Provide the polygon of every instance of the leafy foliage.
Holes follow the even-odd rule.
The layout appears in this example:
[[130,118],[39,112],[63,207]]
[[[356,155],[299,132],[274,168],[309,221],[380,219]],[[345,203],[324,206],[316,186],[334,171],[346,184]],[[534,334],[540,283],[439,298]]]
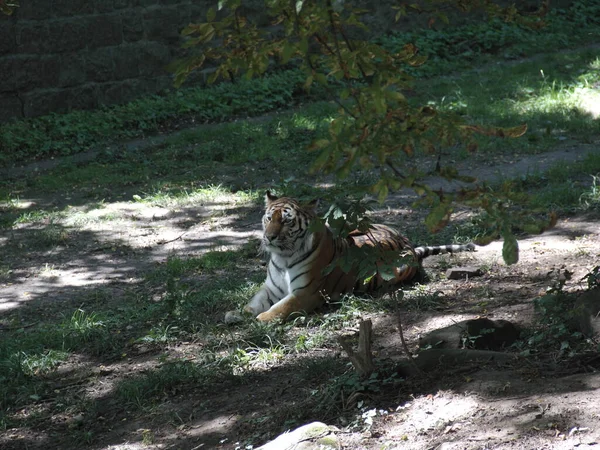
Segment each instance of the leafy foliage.
[[[269,34],[241,14],[241,0],[232,0],[219,3],[229,13],[219,20],[215,11],[209,9],[206,22],[188,26],[182,33],[189,37],[186,47],[200,46],[201,51],[176,65],[176,82],[181,84],[191,72],[210,62],[218,66],[211,79],[243,77],[249,78],[266,73],[271,57],[283,64],[296,60],[305,74],[305,87],[308,91],[314,84],[321,86],[339,106],[338,114],[330,123],[328,136],[314,141],[310,149],[317,152],[312,170],[333,173],[343,180],[355,169],[378,172],[378,178],[369,188],[382,203],[390,191],[408,187],[416,190],[430,204],[431,212],[425,223],[431,231],[438,231],[449,222],[454,202],[460,201],[491,212],[506,243],[503,255],[507,263],[518,262],[518,247],[510,226],[513,214],[503,213],[505,202],[487,200],[478,187],[455,194],[434,191],[424,182],[415,162],[422,155],[441,155],[441,149],[455,145],[464,145],[471,152],[478,146],[472,134],[517,138],[526,132],[526,125],[503,129],[466,123],[462,117],[449,113],[443,113],[428,105],[415,105],[407,100],[406,93],[414,86],[408,68],[422,66],[427,59],[414,44],[408,43],[392,52],[375,42],[361,38],[361,33],[369,31],[364,19],[365,11],[356,9],[342,2],[321,1],[292,3],[283,1],[264,2],[267,12],[279,29],[278,33]],[[501,8],[489,1],[449,1],[437,3],[430,11],[416,5],[396,7],[396,18],[407,15],[410,9],[423,13],[434,13],[443,20],[448,20],[440,11],[441,5],[467,11],[480,8],[507,21],[515,21],[537,27],[543,25],[538,17],[527,18],[520,16],[514,6]],[[437,173],[445,178],[466,180],[452,167],[441,167],[438,160]]]
[[593,0],[574,1],[572,6],[566,9],[552,8],[544,18],[544,28],[532,27],[495,17],[485,22],[467,24],[460,27],[432,27],[416,31],[400,32],[395,31],[379,37],[375,40],[389,51],[396,51],[408,43],[412,43],[419,49],[419,53],[428,57],[427,63],[417,68],[406,68],[412,75],[421,77],[442,74],[463,69],[475,60],[481,63],[481,57],[493,55],[494,58],[512,59],[528,55],[534,52],[546,51],[556,46],[567,46],[577,42],[584,41],[600,22],[600,6]]
[[588,274],[587,273],[583,280],[586,280],[588,285],[588,289],[595,289],[600,288],[600,266],[596,266],[590,270]]
[[63,156],[78,153],[99,142],[139,136],[178,124],[184,123],[221,121],[241,115],[259,115],[272,110],[293,105],[301,98],[307,98],[301,88],[302,74],[296,70],[270,74],[259,80],[242,80],[235,84],[226,83],[206,89],[202,88],[183,89],[171,95],[163,97],[157,95],[145,97],[127,104],[93,111],[77,111],[67,114],[56,114],[0,125],[0,166],[13,165],[27,160],[55,156]]
[[7,14],[5,15],[10,15],[14,12],[14,8],[19,7],[19,1],[17,0],[0,0],[0,13]]
[[[580,331],[580,326],[577,325],[581,307],[576,307],[577,296],[564,291],[565,282],[570,279],[572,274],[567,271],[557,273],[556,279],[543,296],[534,299],[534,305],[539,315],[538,325],[531,331],[528,338],[521,346],[526,355],[532,352],[555,352],[560,357],[573,357],[583,351],[593,349],[596,343]],[[598,267],[590,271],[586,277],[588,281],[589,290],[596,288],[598,279]]]

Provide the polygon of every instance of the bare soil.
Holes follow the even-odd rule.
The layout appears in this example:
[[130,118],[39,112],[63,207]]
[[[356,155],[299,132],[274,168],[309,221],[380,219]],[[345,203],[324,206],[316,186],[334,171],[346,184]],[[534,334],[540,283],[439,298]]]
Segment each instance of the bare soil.
[[[564,366],[558,357],[555,361],[545,358],[437,369],[418,379],[408,379],[394,391],[343,399],[342,411],[336,423],[344,449],[484,449],[544,449],[600,448],[600,360],[594,358]],[[287,414],[302,406],[309,382],[308,359],[323,358],[324,363],[344,365],[348,362],[339,348],[326,348],[256,370],[241,384],[222,383],[222,389],[188,386],[183,390],[173,389],[150,416],[131,412],[110,397],[116,382],[153,367],[160,352],[136,344],[123,359],[103,362],[89,357],[73,357],[48,380],[63,397],[87,396],[99,401],[95,417],[80,417],[76,411],[57,413],[36,425],[0,432],[1,448],[188,449],[235,449],[252,437],[259,445],[276,436],[280,429],[271,429],[263,416]],[[260,232],[260,208],[217,201],[205,204],[160,208],[132,202],[111,203],[98,210],[99,220],[83,224],[61,223],[61,229],[67,234],[63,245],[33,252],[19,252],[20,244],[48,224],[26,224],[0,234],[0,246],[12,252],[2,258],[11,271],[0,278],[0,331],[29,326],[61,315],[66,306],[92,298],[96,289],[103,288],[116,308],[124,298],[124,292],[140,283],[146,272],[171,255],[197,256],[209,250],[238,248]],[[434,310],[400,309],[404,332],[410,348],[415,349],[420,335],[459,321],[482,316],[528,326],[534,317],[533,299],[543,294],[562,270],[574,273],[564,289],[574,292],[584,288],[583,276],[600,262],[600,225],[594,217],[562,217],[555,228],[543,234],[520,239],[520,263],[507,267],[501,260],[501,242],[494,242],[473,254],[427,259],[425,268],[433,275],[428,287],[444,301]],[[492,165],[483,164],[469,168],[483,179],[524,174],[560,160],[574,161],[592,148],[577,147]],[[405,359],[396,326],[396,316],[391,313],[363,314],[374,321],[376,359]],[[401,229],[422,225],[423,214],[408,210],[411,193],[392,195],[376,217]],[[465,280],[447,280],[439,276],[450,265],[468,265],[486,268],[484,276]],[[93,444],[74,444],[64,437],[83,424],[95,434]],[[191,354],[198,349],[198,342],[180,342],[163,350],[173,356]],[[68,202],[85,211],[86,205],[76,199],[47,198],[43,195],[21,201],[42,204]],[[43,400],[16,411],[24,417],[49,411]],[[320,418],[304,411],[306,422]]]

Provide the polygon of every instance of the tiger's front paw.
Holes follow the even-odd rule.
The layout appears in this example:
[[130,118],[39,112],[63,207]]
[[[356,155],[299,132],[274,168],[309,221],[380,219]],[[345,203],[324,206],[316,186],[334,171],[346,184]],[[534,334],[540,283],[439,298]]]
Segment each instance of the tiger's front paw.
[[267,311],[262,313],[257,316],[257,320],[263,322],[271,322],[283,318],[280,314],[276,314],[270,311]]

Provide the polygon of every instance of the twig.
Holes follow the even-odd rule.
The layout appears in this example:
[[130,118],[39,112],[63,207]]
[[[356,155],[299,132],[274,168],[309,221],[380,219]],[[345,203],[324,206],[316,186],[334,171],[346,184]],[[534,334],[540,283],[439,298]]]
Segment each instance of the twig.
[[418,374],[423,374],[423,372],[416,363],[409,349],[404,337],[400,311],[399,304],[397,296],[396,291],[393,291],[390,295],[394,300],[396,304],[396,313],[398,329],[403,349],[407,356],[410,363]]
[[162,245],[170,243],[180,239],[186,234],[190,231],[189,230],[187,231],[186,231],[177,237],[173,239],[166,241],[157,242],[157,245]]
[[394,173],[395,175],[401,179],[405,179],[406,177],[401,173],[399,171],[393,164],[393,162],[388,158],[387,160],[386,158],[386,163],[391,169]]

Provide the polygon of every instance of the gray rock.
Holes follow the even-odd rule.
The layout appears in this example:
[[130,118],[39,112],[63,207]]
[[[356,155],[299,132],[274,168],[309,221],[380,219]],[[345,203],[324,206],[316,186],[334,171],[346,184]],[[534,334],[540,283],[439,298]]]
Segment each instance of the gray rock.
[[224,318],[224,323],[228,325],[232,325],[235,324],[242,322],[244,319],[241,313],[237,311],[227,311]]
[[443,328],[435,330],[420,339],[418,344],[422,348],[450,348],[459,349],[464,348],[486,350],[500,350],[513,344],[520,337],[520,331],[518,327],[509,321],[503,320],[493,320],[485,318],[476,318],[478,319],[465,320]]
[[281,435],[274,440],[267,443],[256,450],[339,450],[341,446],[335,433],[337,429],[320,422],[313,422]]
[[596,288],[582,294],[575,302],[574,307],[577,329],[582,332],[585,336],[592,337],[600,334],[600,288]]
[[446,273],[446,278],[453,280],[476,277],[483,275],[483,271],[479,268],[466,266],[467,267],[459,267],[448,269]]

